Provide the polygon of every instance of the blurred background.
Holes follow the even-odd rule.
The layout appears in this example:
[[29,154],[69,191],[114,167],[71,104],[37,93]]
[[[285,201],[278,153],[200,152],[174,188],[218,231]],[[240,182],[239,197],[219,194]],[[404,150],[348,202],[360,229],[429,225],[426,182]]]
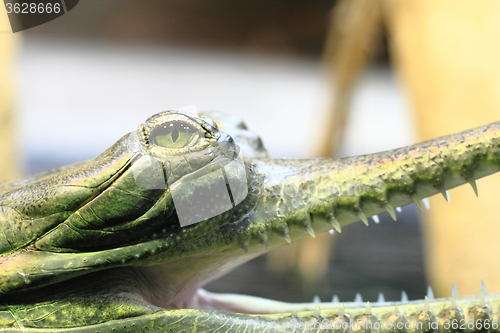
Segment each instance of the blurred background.
[[[337,24],[345,29],[344,36],[362,26],[356,19],[341,21],[359,8],[366,8],[366,2],[358,1],[356,7],[332,16],[332,8],[341,3],[333,0],[295,1],[271,0],[261,1],[127,0],[84,0],[67,14],[43,25],[12,35],[6,25],[1,35],[2,73],[11,84],[2,91],[4,101],[12,99],[4,109],[13,113],[8,117],[17,132],[9,142],[7,129],[0,129],[1,138],[20,161],[14,172],[27,174],[94,157],[153,114],[165,110],[195,105],[198,110],[217,110],[243,117],[249,128],[261,135],[272,157],[312,158],[319,155],[325,141],[325,123],[331,119],[332,106],[343,92],[331,88],[330,56],[342,48],[342,39],[332,37],[331,29]],[[342,229],[342,234],[323,235],[298,246],[280,249],[275,253],[260,257],[207,286],[209,291],[241,293],[294,302],[311,301],[314,295],[328,302],[335,293],[344,301],[352,301],[359,291],[365,300],[375,301],[379,292],[383,292],[387,300],[398,300],[403,289],[411,299],[424,297],[427,287],[424,263],[420,214],[414,205],[403,207],[396,223],[386,214],[381,215],[381,225],[357,223]],[[377,32],[368,29],[366,36],[374,36],[373,42],[354,52],[364,55],[357,73],[348,74],[358,79],[349,88],[349,115],[341,125],[342,137],[331,150],[338,156],[357,155],[394,148],[417,142],[415,102],[409,102],[392,70],[394,49],[388,41],[387,32],[395,27],[394,20],[386,26],[382,7],[377,7],[374,13]],[[344,60],[334,64],[339,74],[351,62]],[[370,61],[368,70],[360,70]]]

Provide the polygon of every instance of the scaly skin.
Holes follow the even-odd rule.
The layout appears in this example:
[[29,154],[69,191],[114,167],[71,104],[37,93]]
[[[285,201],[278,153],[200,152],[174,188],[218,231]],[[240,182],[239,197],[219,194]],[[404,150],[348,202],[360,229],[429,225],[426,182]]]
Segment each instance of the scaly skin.
[[[166,332],[303,332],[306,325],[331,324],[360,320],[401,326],[399,331],[429,331],[439,324],[445,331],[450,320],[477,328],[481,322],[498,331],[500,295],[483,295],[447,300],[418,301],[406,303],[377,303],[372,306],[358,303],[339,303],[291,304],[243,296],[213,294],[200,289],[203,285],[271,248],[334,228],[340,231],[342,226],[387,211],[394,215],[393,209],[468,182],[475,188],[476,179],[500,170],[500,123],[387,152],[341,159],[288,160],[268,158],[258,138],[237,119],[214,113],[206,113],[234,136],[245,157],[244,165],[237,162],[237,150],[231,137],[220,131],[212,120],[170,111],[153,116],[135,132],[125,136],[96,159],[20,180],[1,184],[0,193],[0,332]],[[221,209],[225,192],[230,193],[229,210]],[[355,331],[367,328],[353,327]]]

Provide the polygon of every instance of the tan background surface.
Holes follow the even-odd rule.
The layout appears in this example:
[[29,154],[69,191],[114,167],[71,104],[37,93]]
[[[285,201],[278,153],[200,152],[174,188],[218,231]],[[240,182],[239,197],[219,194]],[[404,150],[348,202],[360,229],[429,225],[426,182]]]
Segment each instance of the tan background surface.
[[[388,8],[392,53],[414,108],[421,139],[427,139],[467,129],[500,120],[500,2],[495,0],[474,2],[468,1],[399,0],[387,2]],[[439,295],[449,295],[452,282],[456,284],[459,292],[463,294],[478,294],[481,279],[485,281],[488,291],[500,293],[500,272],[497,255],[500,251],[498,239],[500,234],[499,201],[500,177],[496,175],[477,182],[479,190],[479,201],[470,187],[463,187],[450,191],[451,202],[447,204],[441,196],[431,198],[431,207],[426,219],[425,230],[426,254],[429,280]]]
[[15,81],[14,74],[15,58],[17,47],[17,37],[11,33],[10,27],[6,11],[0,10],[0,180],[3,180],[15,177],[19,175],[19,164],[17,160],[16,143],[14,139],[15,131],[15,119],[14,115],[15,99]]
[[[382,31],[386,31],[389,45],[389,58],[401,78],[410,102],[420,140],[425,140],[461,131],[500,120],[500,2],[493,0],[479,2],[448,0],[384,0],[376,1],[359,0],[355,1],[339,1],[334,12],[326,58],[333,82],[332,90],[336,95],[331,108],[333,115],[329,124],[330,133],[345,126],[353,83],[380,43]],[[496,175],[478,181],[479,200],[475,198],[473,190],[468,186],[450,190],[451,202],[447,204],[441,195],[431,198],[431,210],[425,215],[424,243],[428,280],[438,296],[449,296],[452,283],[456,284],[459,292],[463,294],[475,294],[479,292],[480,281],[484,280],[490,292],[500,292],[500,270],[497,264],[497,254],[500,250],[499,201],[500,176]],[[331,135],[320,154],[324,155],[339,147],[342,140],[336,135]],[[343,15],[345,22],[334,18]]]

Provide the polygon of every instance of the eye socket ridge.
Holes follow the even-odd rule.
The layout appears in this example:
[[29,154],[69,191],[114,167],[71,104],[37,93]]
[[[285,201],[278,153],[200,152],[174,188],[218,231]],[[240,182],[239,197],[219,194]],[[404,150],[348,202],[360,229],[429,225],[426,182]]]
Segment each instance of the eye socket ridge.
[[155,128],[151,133],[149,137],[149,142],[157,146],[168,148],[182,148],[194,143],[199,136],[199,132],[197,128],[191,124],[186,122],[178,121],[171,121],[163,124]]

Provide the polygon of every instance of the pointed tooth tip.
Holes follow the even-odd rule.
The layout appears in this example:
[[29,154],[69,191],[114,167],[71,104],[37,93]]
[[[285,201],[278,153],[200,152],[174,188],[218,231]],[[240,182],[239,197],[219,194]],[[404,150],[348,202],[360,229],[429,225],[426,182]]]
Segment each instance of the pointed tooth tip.
[[423,198],[421,201],[427,210],[431,209],[430,208],[430,203],[428,199],[429,198]]
[[403,290],[401,293],[401,302],[404,303],[409,301],[408,297],[405,291]]
[[310,225],[306,227],[306,230],[311,237],[313,238],[317,237],[316,236],[314,229],[313,230],[312,225],[311,227]]
[[335,231],[334,229],[331,229],[328,231],[330,235],[334,235]]
[[311,301],[315,304],[321,303],[321,300],[319,296],[317,295],[316,295],[313,297],[313,301]]
[[371,315],[372,311],[371,306],[369,301],[366,302],[365,314],[367,315]]
[[314,316],[321,316],[321,310],[319,305],[317,305],[314,311]]
[[457,288],[455,284],[452,284],[452,296],[456,298],[460,297],[459,296]]
[[291,313],[291,316],[294,317],[298,317],[298,313],[296,309],[293,309]]
[[377,303],[385,303],[385,298],[383,293],[381,291],[378,295]]
[[332,303],[339,303],[339,299],[338,295],[334,294],[336,295],[333,295],[332,299]]
[[428,285],[427,291],[427,295],[428,299],[432,301],[433,299],[434,301],[434,296],[433,291],[430,285]]
[[378,224],[380,223],[380,220],[378,215],[373,215],[372,218],[375,223]]
[[402,213],[402,208],[400,207],[396,207],[396,211],[399,213]]
[[481,289],[485,295],[486,294],[487,294],[486,288],[485,285],[484,280],[481,280]]
[[442,190],[440,191],[444,198],[447,202],[450,202],[450,196],[448,190]]
[[333,217],[330,221],[330,223],[335,230],[340,233],[341,233],[341,227],[339,222],[334,218]]
[[360,211],[358,214],[359,217],[363,222],[366,226],[369,226],[368,220],[367,219],[363,212]]
[[384,207],[393,219],[395,221],[397,220],[396,215],[396,213],[393,207],[388,203],[387,202],[384,206]]
[[259,242],[261,246],[263,246],[266,251],[268,247],[268,235],[267,230],[264,230],[262,234],[260,234],[260,242]]
[[487,294],[485,285],[484,280],[481,280],[481,284],[479,298],[479,307],[483,308],[486,306],[486,302],[485,298],[486,294]]
[[340,303],[339,310],[338,308],[337,314],[340,316],[344,316],[345,314],[345,309],[343,303]]
[[360,293],[356,293],[355,297],[354,302],[363,302],[363,299],[361,294]]
[[476,182],[474,178],[473,177],[468,179],[467,180],[467,181],[470,185],[474,191],[474,192],[477,198],[478,196],[478,190]]
[[291,239],[289,234],[287,232],[283,237],[287,242],[288,243],[290,244],[291,243]]
[[411,196],[413,200],[417,207],[420,211],[421,212],[423,211],[422,202],[418,199],[417,199],[415,195],[413,195]]

